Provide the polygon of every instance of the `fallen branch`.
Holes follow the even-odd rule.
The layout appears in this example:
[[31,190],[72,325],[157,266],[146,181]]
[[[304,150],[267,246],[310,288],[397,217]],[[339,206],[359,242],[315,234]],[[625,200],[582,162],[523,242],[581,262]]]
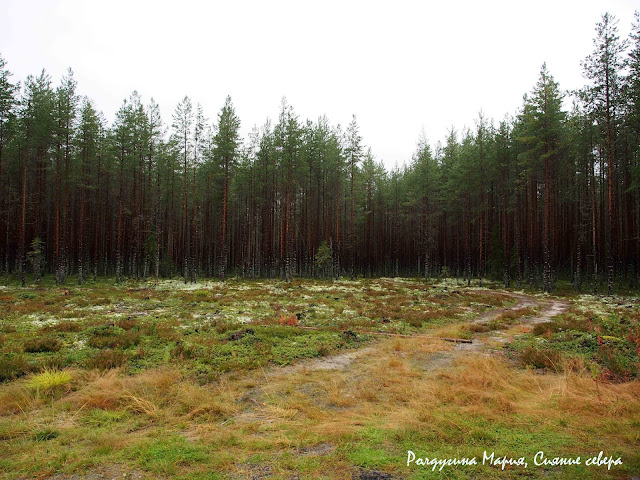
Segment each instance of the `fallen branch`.
[[441,340],[442,340],[455,343],[462,343],[471,344],[473,343],[472,340],[456,338],[439,337],[435,337]]

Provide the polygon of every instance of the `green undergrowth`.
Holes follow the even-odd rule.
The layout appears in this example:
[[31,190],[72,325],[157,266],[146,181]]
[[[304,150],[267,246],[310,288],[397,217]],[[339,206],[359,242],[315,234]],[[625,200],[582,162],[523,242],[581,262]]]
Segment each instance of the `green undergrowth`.
[[508,298],[481,292],[474,292],[450,285],[432,285],[418,280],[394,279],[327,281],[297,280],[291,283],[272,281],[205,281],[193,284],[175,280],[164,280],[157,286],[147,283],[127,283],[117,286],[106,282],[88,283],[81,287],[56,288],[45,278],[44,285],[36,288],[2,288],[0,292],[0,381],[7,381],[44,369],[78,368],[106,370],[114,368],[124,368],[131,373],[172,363],[206,381],[221,372],[255,368],[269,364],[286,365],[298,359],[327,355],[340,349],[357,347],[370,339],[369,332],[410,334],[453,322],[465,321],[483,311],[509,304]]
[[584,295],[569,311],[546,322],[535,325],[529,333],[515,340],[509,347],[510,351],[517,354],[524,365],[556,371],[588,369],[594,377],[601,377],[616,381],[627,381],[637,378],[640,373],[640,306],[637,299],[614,298],[604,299]]

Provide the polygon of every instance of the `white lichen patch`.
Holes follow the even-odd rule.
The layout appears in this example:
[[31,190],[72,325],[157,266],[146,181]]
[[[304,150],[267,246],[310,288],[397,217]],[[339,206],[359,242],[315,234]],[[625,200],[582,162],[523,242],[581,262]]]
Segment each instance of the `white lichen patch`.
[[335,284],[344,285],[359,286],[360,288],[362,284],[360,281],[354,280],[348,280],[344,279],[346,280],[337,280],[334,282]]
[[114,304],[111,309],[113,312],[117,312],[121,313],[131,309],[131,306],[128,305],[123,303],[116,303],[118,304]]
[[269,291],[273,294],[278,295],[282,295],[287,294],[287,290],[286,292],[282,287],[275,285],[271,285],[267,287]]
[[[43,318],[35,318],[31,320],[30,319],[30,323],[33,327],[40,328],[47,326],[51,326],[55,325],[59,323],[59,319],[53,317],[47,318]],[[29,314],[29,318],[37,317],[37,314]]]
[[316,292],[322,292],[327,291],[332,287],[327,286],[317,285],[308,285],[310,286],[305,286],[305,289],[309,291]]
[[607,304],[607,299],[588,294],[584,294],[579,296],[577,301],[574,304],[577,309],[581,312],[589,315],[602,316],[606,316],[610,314],[609,310],[606,308]]
[[337,291],[354,293],[357,292],[361,292],[361,287],[350,286],[336,285],[338,286],[333,286],[332,290],[337,290]]
[[245,285],[240,284],[236,285],[229,285],[228,288],[230,290],[241,291],[252,290],[256,288],[256,286],[254,285]]
[[[262,308],[270,309],[270,303],[265,300],[243,300],[235,303],[237,307],[241,307],[244,310],[254,310]],[[243,312],[238,312],[241,313]]]
[[86,307],[85,310],[97,312],[95,311],[102,311],[107,309],[109,307],[106,305],[93,305]]
[[[430,285],[442,288],[458,288],[463,287],[467,285],[466,281],[451,277],[447,277],[439,280]],[[474,287],[476,286],[474,283]]]
[[313,308],[315,312],[324,312],[326,313],[333,312],[333,309],[325,304],[319,304],[312,307]]
[[415,285],[416,283],[423,282],[423,279],[414,278],[394,277],[381,277],[380,276],[379,281],[384,283],[385,282],[397,284],[413,284]]
[[185,291],[206,290],[210,290],[223,288],[227,288],[227,285],[219,281],[209,281],[193,283],[189,282],[185,284],[183,280],[179,279],[174,279],[172,280],[160,280],[157,285],[153,287],[157,290],[180,290]]
[[326,285],[311,285],[303,287],[308,291],[315,292],[336,292],[334,291],[342,292],[346,292],[350,293],[361,292],[361,286],[354,286],[334,284],[330,284]]

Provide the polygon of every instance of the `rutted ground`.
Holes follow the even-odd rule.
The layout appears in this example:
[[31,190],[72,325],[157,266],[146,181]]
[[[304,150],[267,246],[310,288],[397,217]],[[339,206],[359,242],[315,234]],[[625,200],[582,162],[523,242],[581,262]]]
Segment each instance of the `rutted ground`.
[[[519,317],[516,323],[508,330],[496,330],[489,333],[478,333],[473,336],[471,343],[465,341],[455,342],[455,347],[433,354],[431,360],[422,364],[422,368],[434,372],[439,368],[451,365],[461,354],[498,353],[496,348],[519,334],[529,331],[531,326],[536,324],[550,321],[552,318],[565,312],[570,305],[567,301],[550,298],[541,298],[519,293],[507,292],[500,292],[499,295],[509,297],[515,301],[514,305],[506,308],[498,308],[480,315],[470,323],[474,325],[488,325],[506,312],[517,312],[527,309],[537,310],[536,315]],[[277,370],[271,370],[270,375],[278,374],[287,375],[295,371],[310,370],[345,370],[349,368],[354,369],[353,362],[361,357],[376,356],[380,344],[357,350],[308,360]],[[414,334],[412,338],[427,338],[433,340],[443,340],[435,335],[426,335]],[[400,339],[408,337],[397,335]]]
[[[471,343],[453,344],[439,340],[436,335],[420,335],[379,339],[374,345],[359,350],[303,361],[294,365],[261,371],[255,386],[242,399],[246,407],[226,420],[225,424],[243,425],[260,430],[267,425],[276,430],[284,419],[293,421],[301,410],[313,409],[312,418],[319,416],[322,420],[314,427],[325,433],[332,430],[351,432],[367,428],[370,415],[383,415],[394,424],[394,415],[406,420],[418,405],[411,395],[429,393],[444,379],[454,378],[469,367],[480,368],[481,387],[489,389],[493,386],[487,375],[505,375],[506,384],[512,377],[502,358],[501,345],[529,332],[534,325],[545,323],[566,312],[570,305],[568,301],[547,297],[539,297],[517,293],[500,292],[516,301],[513,306],[496,309],[481,315],[471,322],[471,326],[486,326],[508,313],[522,314],[505,329],[476,332]],[[372,468],[345,467],[343,478],[376,479],[403,478],[404,473],[390,473]],[[316,451],[317,456],[329,455],[340,448],[339,442],[331,443],[323,440],[299,451]],[[498,393],[495,400],[488,391],[489,404],[494,405],[502,414],[509,413],[514,409],[514,398],[503,399]],[[553,394],[558,387],[554,381],[536,381],[528,374],[525,379],[529,384]],[[603,471],[577,472],[570,470],[565,478],[601,478]],[[390,411],[370,412],[368,403],[375,403],[388,400]],[[400,377],[407,377],[414,385],[406,385],[398,390],[403,381],[394,377],[394,372]],[[464,470],[447,478],[470,478]],[[280,460],[276,457],[265,461],[271,474],[272,465]],[[264,478],[247,470],[242,473],[248,478]],[[508,470],[507,477],[527,473]],[[493,476],[496,472],[485,473],[477,478]],[[398,407],[397,400],[401,403],[410,407]],[[538,472],[546,477],[551,471]],[[424,411],[418,408],[419,414],[425,415]]]
[[[29,332],[49,332],[59,324],[66,328],[57,338],[63,350],[84,340],[88,354],[112,341],[110,336],[95,336],[95,328],[115,313],[123,331],[111,336],[126,338],[140,332],[139,345],[107,347],[133,357],[128,376],[120,369],[101,372],[74,368],[66,370],[73,379],[50,391],[33,390],[37,374],[0,385],[0,444],[7,456],[0,460],[0,472],[8,478],[44,478],[59,480],[123,478],[199,479],[220,478],[276,478],[386,479],[395,478],[525,478],[561,475],[565,478],[626,478],[640,470],[640,389],[637,382],[604,383],[573,358],[562,371],[522,369],[508,347],[541,331],[544,337],[527,340],[536,344],[554,337],[558,322],[587,322],[572,300],[450,285],[427,285],[418,281],[382,279],[362,282],[275,284],[212,283],[201,289],[172,290],[171,284],[150,288],[100,292],[102,309],[95,310],[90,297],[54,298],[52,304],[64,303],[67,318],[36,326],[32,322],[50,317],[28,302],[40,302],[39,296],[17,303],[16,330],[3,333],[10,347],[29,341]],[[532,456],[542,447],[548,455],[572,456],[605,450],[623,457],[625,465],[611,470],[549,467],[529,468],[449,467],[440,475],[422,467],[406,467],[406,451],[437,458],[480,456],[486,448],[499,454]],[[188,355],[196,347],[230,353],[208,357],[237,367],[219,370],[215,376],[198,385],[201,358]],[[580,303],[609,313],[638,315],[636,302],[626,300],[604,305],[596,298]],[[142,347],[141,358],[164,359],[168,367],[157,369],[153,363],[141,364],[133,354]],[[269,361],[254,362],[254,350],[271,356]],[[471,340],[471,344],[442,341],[441,337]],[[41,360],[60,353],[36,353],[33,358]],[[602,335],[615,346],[622,343],[616,336]],[[66,331],[71,323],[92,329]],[[169,357],[156,356],[153,349],[171,353]],[[301,330],[295,325],[308,326],[318,330]]]
[[[496,330],[486,333],[476,333],[470,342],[457,342],[452,346],[436,335],[394,336],[394,349],[401,351],[405,349],[404,342],[408,345],[422,338],[427,344],[422,346],[425,351],[419,366],[427,375],[436,375],[442,369],[451,367],[460,356],[479,355],[500,355],[499,346],[530,330],[533,325],[547,321],[565,312],[570,304],[566,301],[550,298],[540,298],[520,293],[500,292],[499,296],[512,298],[516,302],[510,307],[494,309],[479,316],[470,323],[474,325],[488,325],[506,312],[518,312],[524,309],[537,309],[536,315],[520,317],[508,330]],[[357,383],[362,379],[362,372],[367,361],[384,355],[389,341],[380,341],[371,346],[356,350],[302,361],[293,365],[280,368],[275,367],[262,372],[262,377],[268,382],[276,383],[285,391],[290,390],[291,386],[281,385],[295,373],[306,375],[319,371],[340,371],[341,381]],[[241,419],[251,415],[250,411],[265,405],[257,401],[254,396],[262,398],[264,394],[263,388],[259,388],[247,394],[245,399],[253,403],[252,408],[241,412]]]

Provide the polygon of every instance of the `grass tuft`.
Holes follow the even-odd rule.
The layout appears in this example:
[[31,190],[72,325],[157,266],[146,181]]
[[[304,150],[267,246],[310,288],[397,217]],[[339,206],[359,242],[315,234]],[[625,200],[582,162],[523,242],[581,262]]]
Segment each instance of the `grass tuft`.
[[44,371],[30,378],[27,383],[28,387],[39,392],[47,392],[67,384],[72,380],[71,374],[67,371],[61,371],[44,369]]

